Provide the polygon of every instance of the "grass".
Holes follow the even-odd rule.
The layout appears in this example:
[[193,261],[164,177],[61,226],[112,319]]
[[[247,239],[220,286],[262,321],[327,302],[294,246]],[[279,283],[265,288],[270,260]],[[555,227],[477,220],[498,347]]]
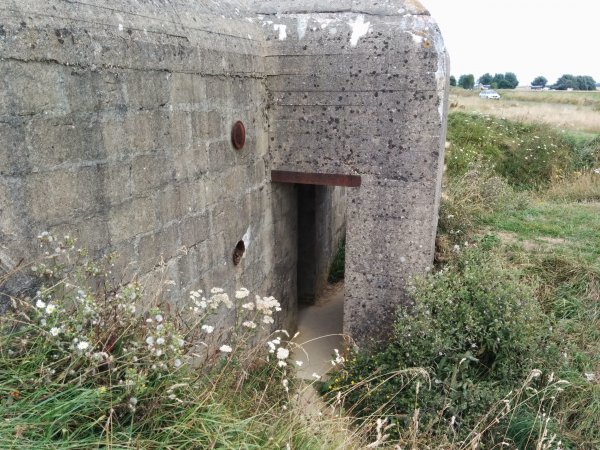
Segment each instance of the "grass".
[[[416,299],[426,299],[425,306],[414,306],[410,315],[399,313],[398,338],[374,355],[357,354],[334,380],[333,391],[345,392],[349,410],[393,416],[393,427],[388,430],[403,448],[472,448],[571,449],[600,449],[600,256],[600,172],[600,149],[598,134],[576,129],[561,130],[533,121],[522,122],[458,108],[450,113],[445,177],[436,248],[437,272],[428,278],[431,288],[417,291]],[[483,339],[494,332],[519,334],[519,330],[532,332],[532,338],[543,344],[536,350],[525,341],[521,356],[532,359],[528,362],[514,354],[523,369],[529,368],[531,375],[500,376],[498,382],[487,384],[483,374],[494,376],[498,366],[468,374],[468,368],[487,363],[485,357],[463,346],[461,336],[482,328],[488,330],[481,335]],[[524,293],[511,295],[524,287],[531,287],[538,309],[525,323],[512,328],[496,312],[487,324],[486,313],[511,301],[490,304],[488,296],[524,302]],[[357,390],[369,377],[387,370],[406,370],[419,363],[426,369],[432,384],[389,380],[389,386],[370,383],[362,394]],[[551,107],[590,108],[589,102],[568,104],[568,94],[562,92]],[[509,276],[493,279],[504,270],[522,275],[509,282]],[[524,318],[519,314],[509,314],[517,324]],[[471,269],[463,275],[456,271],[462,265]],[[594,92],[576,98],[594,98]],[[445,309],[448,298],[451,310]]]
[[502,98],[497,101],[482,99],[478,98],[478,91],[469,91],[459,88],[452,88],[450,96],[450,110],[455,111],[476,112],[514,121],[526,123],[536,123],[570,132],[579,132],[596,134],[600,133],[600,92],[575,92],[553,91],[536,92],[505,90],[500,91]]
[[576,203],[547,202],[538,200],[533,202],[529,207],[509,213],[504,212],[490,216],[482,222],[495,231],[503,231],[513,233],[519,240],[524,241],[539,239],[544,237],[562,239],[562,243],[558,241],[551,247],[555,251],[565,251],[595,263],[600,256],[600,205],[596,204]]
[[345,267],[345,239],[340,244],[337,250],[333,261],[331,265],[328,277],[328,282],[333,283],[340,281],[344,279]]
[[[245,289],[236,290],[235,300],[217,288],[205,293],[194,291],[190,293],[189,310],[168,313],[149,303],[138,283],[123,284],[112,277],[113,257],[97,263],[74,251],[73,242],[59,242],[46,233],[40,235],[42,247],[49,252],[29,270],[37,277],[37,291],[24,298],[11,298],[11,310],[0,318],[0,448],[23,449],[84,449],[103,448],[134,449],[295,449],[360,448],[358,432],[348,430],[346,421],[333,416],[320,420],[299,413],[303,389],[313,389],[294,382],[285,331],[270,332],[269,323],[280,305],[273,297],[254,297]],[[236,324],[226,335],[218,336],[211,324],[228,309],[236,311]]]

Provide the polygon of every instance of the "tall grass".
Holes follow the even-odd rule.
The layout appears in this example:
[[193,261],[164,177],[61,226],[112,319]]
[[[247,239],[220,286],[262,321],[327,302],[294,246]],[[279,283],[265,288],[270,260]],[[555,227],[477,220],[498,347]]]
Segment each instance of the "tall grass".
[[[599,150],[596,136],[550,129],[546,126],[513,122],[479,114],[452,112],[449,118],[449,143],[437,241],[437,269],[424,280],[414,281],[413,306],[398,313],[394,338],[376,353],[350,352],[347,362],[326,387],[351,412],[373,422],[375,416],[388,416],[375,437],[383,436],[403,448],[439,448],[600,449],[600,216],[597,197],[600,175],[597,171]],[[498,355],[505,340],[523,348],[506,350],[515,360],[509,362]],[[426,371],[419,377],[388,376],[394,373],[408,373],[417,366]],[[528,311],[508,310],[522,307]]]
[[[45,232],[39,237],[48,254],[28,269],[37,279],[37,288],[24,297],[11,299],[11,310],[0,319],[0,448],[27,449],[81,448],[160,449],[304,449],[352,447],[352,433],[342,436],[334,420],[315,423],[305,418],[294,399],[296,394],[286,332],[270,332],[272,317],[279,309],[279,303],[271,297],[253,297],[242,287],[232,297],[216,287],[209,292],[191,291],[186,312],[180,316],[146,304],[147,299],[140,284],[115,282],[112,274],[113,258],[96,263],[73,249],[71,240],[58,241]],[[219,338],[211,323],[223,309],[236,315],[236,326]]]

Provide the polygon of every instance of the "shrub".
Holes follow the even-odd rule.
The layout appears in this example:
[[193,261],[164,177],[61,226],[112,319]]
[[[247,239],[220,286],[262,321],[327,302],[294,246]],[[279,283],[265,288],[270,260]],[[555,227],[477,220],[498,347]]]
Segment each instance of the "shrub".
[[[352,408],[359,415],[370,415],[382,411],[396,418],[400,426],[408,426],[415,414],[419,415],[421,429],[446,428],[451,421],[459,433],[467,433],[494,403],[524,381],[534,364],[544,333],[544,320],[534,296],[534,290],[517,269],[508,267],[494,252],[484,252],[476,248],[465,250],[442,271],[413,281],[411,292],[414,302],[413,308],[399,310],[392,341],[375,354],[355,353],[329,386],[331,393],[342,392],[349,386],[360,386],[349,391],[346,397]],[[421,366],[429,371],[430,383],[424,383],[422,378],[408,382],[402,377],[392,378],[382,385],[372,382],[363,382],[375,373],[383,373]]]

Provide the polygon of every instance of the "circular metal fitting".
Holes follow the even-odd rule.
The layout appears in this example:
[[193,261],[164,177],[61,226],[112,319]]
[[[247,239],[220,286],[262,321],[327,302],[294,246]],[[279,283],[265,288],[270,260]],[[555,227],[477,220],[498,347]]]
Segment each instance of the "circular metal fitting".
[[233,126],[231,140],[232,138],[232,143],[235,149],[240,150],[244,147],[246,138],[246,133],[244,123],[238,120]]

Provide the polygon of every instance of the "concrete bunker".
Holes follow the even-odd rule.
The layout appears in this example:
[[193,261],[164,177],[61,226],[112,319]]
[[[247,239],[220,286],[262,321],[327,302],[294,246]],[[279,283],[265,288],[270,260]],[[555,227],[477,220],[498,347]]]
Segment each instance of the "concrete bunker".
[[[272,326],[294,329],[298,290],[298,188],[276,176],[360,179],[360,186],[346,187],[346,287],[343,328],[360,344],[385,337],[394,309],[407,300],[403,284],[410,275],[424,272],[432,263],[442,169],[448,68],[446,51],[436,24],[416,0],[339,0],[326,2],[258,0],[224,2],[119,0],[90,0],[82,4],[58,0],[11,1],[0,4],[0,85],[5,94],[0,99],[0,266],[7,267],[35,252],[34,238],[41,230],[79,235],[81,244],[97,254],[116,249],[126,261],[136,261],[135,272],[149,286],[170,282],[166,298],[175,307],[186,307],[187,290],[219,286],[231,292],[238,286],[280,299],[285,314]],[[243,149],[237,150],[242,133],[231,129],[238,120],[244,124]],[[244,241],[243,256],[236,245]]]

